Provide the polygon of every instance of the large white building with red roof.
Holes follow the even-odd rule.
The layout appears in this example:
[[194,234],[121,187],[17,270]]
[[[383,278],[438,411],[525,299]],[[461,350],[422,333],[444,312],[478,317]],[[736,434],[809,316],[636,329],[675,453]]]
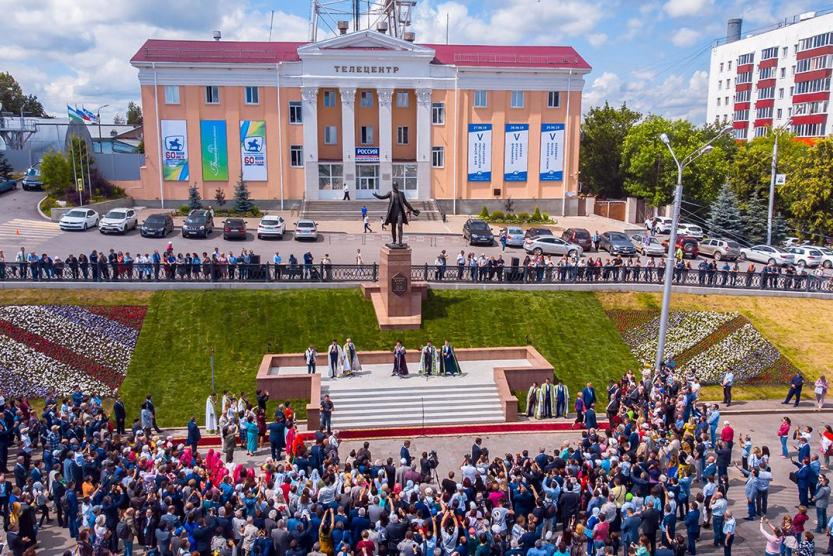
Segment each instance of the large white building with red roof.
[[151,203],[186,199],[189,186],[196,185],[204,198],[212,198],[217,187],[225,190],[228,199],[241,174],[255,200],[281,206],[301,200],[342,199],[345,186],[354,200],[389,191],[395,181],[409,198],[467,205],[502,204],[505,199],[540,201],[542,208],[558,211],[563,199],[575,196],[578,189],[579,128],[584,77],[592,68],[572,47],[416,44],[374,31],[360,31],[313,43],[148,40],[130,61],[139,71],[143,112],[146,160],[139,182],[126,184],[132,197]]

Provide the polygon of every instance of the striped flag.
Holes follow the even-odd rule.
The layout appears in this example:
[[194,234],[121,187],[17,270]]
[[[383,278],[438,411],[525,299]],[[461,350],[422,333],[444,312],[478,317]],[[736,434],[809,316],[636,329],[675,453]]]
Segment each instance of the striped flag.
[[85,122],[90,123],[96,123],[97,121],[96,115],[88,110],[84,107],[82,106],[81,112],[82,111]]
[[71,121],[80,122],[84,121],[84,118],[82,114],[78,109],[77,106],[74,108],[67,104],[67,110],[68,116]]

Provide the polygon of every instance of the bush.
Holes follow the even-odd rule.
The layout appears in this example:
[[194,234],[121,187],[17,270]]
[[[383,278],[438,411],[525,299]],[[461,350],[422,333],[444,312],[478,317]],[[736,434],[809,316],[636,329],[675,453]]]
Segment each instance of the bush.
[[522,223],[530,221],[530,217],[529,213],[525,212],[521,212],[517,214],[517,217],[518,221]]
[[540,208],[536,207],[530,219],[531,222],[536,223],[543,222],[542,214],[541,213]]
[[543,214],[542,212],[542,222],[549,222],[551,219],[550,215],[548,213],[544,212]]
[[489,219],[490,221],[494,221],[496,222],[505,220],[505,215],[502,211],[498,210],[491,212],[491,214]]
[[485,206],[484,205],[479,214],[479,218],[486,220],[488,220],[490,216],[490,214],[487,207]]

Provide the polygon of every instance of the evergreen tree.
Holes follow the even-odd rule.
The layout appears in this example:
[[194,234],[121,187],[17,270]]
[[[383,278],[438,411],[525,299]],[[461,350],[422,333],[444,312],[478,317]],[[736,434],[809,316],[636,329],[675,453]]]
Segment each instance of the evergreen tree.
[[189,188],[189,192],[188,205],[190,210],[196,210],[202,208],[201,197],[198,189],[195,183]]
[[708,219],[706,221],[706,226],[710,235],[717,236],[724,236],[732,239],[736,239],[743,236],[743,224],[741,218],[741,212],[738,206],[737,199],[728,184],[724,184],[715,200],[711,205]]
[[224,191],[221,187],[217,187],[215,191],[215,202],[216,200],[218,206],[222,206],[225,204],[226,200]]
[[767,201],[759,197],[757,193],[753,193],[749,199],[742,213],[742,219],[745,239],[751,244],[758,244],[765,243],[767,230],[767,214],[768,208]]
[[234,191],[234,200],[233,207],[235,212],[242,213],[246,213],[252,211],[254,208],[254,204],[251,200],[249,191],[241,173],[237,184]]
[[12,166],[7,160],[2,152],[0,152],[0,179],[8,180],[13,170]]

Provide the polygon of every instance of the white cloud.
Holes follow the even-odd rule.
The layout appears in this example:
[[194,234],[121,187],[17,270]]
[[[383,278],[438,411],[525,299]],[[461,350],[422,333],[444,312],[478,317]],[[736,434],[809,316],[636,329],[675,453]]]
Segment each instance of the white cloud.
[[699,32],[690,28],[684,27],[679,29],[671,36],[671,43],[678,47],[686,47],[691,46],[696,43],[696,42],[700,36]]
[[665,13],[671,17],[683,17],[703,15],[706,10],[711,7],[713,0],[668,0],[663,7]]
[[603,33],[592,33],[587,36],[588,41],[593,47],[598,47],[603,45],[607,42],[608,38],[607,34]]
[[626,23],[626,27],[627,31],[622,35],[622,40],[628,41],[632,40],[638,36],[642,30],[644,26],[644,19],[635,17],[629,19]]

